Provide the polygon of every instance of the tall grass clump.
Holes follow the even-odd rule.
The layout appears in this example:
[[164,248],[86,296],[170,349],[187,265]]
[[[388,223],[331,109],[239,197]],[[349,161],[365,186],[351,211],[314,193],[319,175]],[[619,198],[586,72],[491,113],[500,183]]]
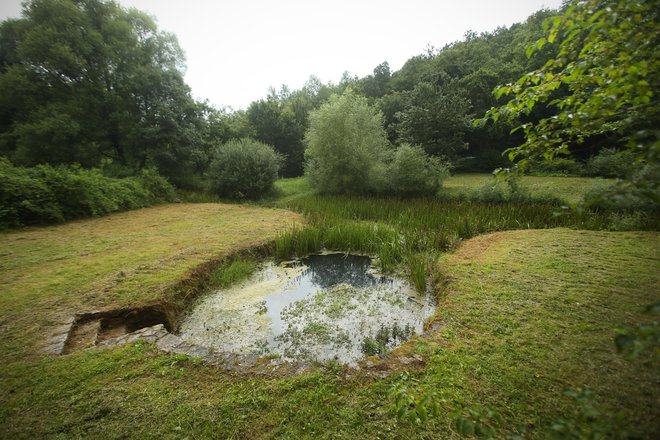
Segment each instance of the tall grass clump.
[[411,280],[416,289],[420,292],[424,292],[426,288],[427,272],[429,271],[429,267],[426,255],[424,254],[410,253],[406,255],[405,264]]
[[621,215],[606,209],[578,210],[565,208],[554,198],[533,198],[513,181],[498,184],[491,190],[496,196],[456,198],[442,197],[404,199],[383,197],[314,195],[310,194],[284,200],[278,205],[303,214],[309,220],[306,227],[282,233],[276,242],[276,258],[285,259],[324,249],[364,253],[376,257],[376,264],[385,272],[398,271],[407,273],[417,288],[423,291],[429,272],[428,257],[451,249],[459,242],[483,233],[520,229],[541,229],[562,227],[593,230],[657,229],[657,215]]
[[458,239],[465,239],[484,233],[504,230],[567,227],[596,230],[608,229],[610,215],[604,211],[580,211],[564,209],[553,204],[527,203],[501,203],[443,199],[414,199],[406,200],[375,197],[320,196],[315,195],[289,200],[284,206],[304,214],[319,234],[322,246],[359,251],[376,254],[382,252],[390,259],[400,261],[407,252],[444,251],[452,247]]
[[209,281],[209,285],[214,288],[226,288],[237,282],[247,278],[255,272],[257,267],[257,262],[253,259],[237,259],[226,265],[221,266],[212,273]]
[[305,226],[307,227],[296,228],[282,232],[275,238],[274,257],[279,260],[285,260],[294,257],[301,257],[311,253],[320,251],[322,248],[322,233],[319,227],[313,226]]

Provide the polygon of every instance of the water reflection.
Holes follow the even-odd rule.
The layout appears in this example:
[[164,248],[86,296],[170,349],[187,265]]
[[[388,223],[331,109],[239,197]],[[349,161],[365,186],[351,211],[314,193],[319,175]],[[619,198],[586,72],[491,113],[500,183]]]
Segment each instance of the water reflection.
[[367,256],[337,253],[332,254],[312,255],[293,262],[293,266],[301,266],[305,269],[290,281],[284,292],[276,292],[265,297],[267,313],[272,322],[273,333],[268,340],[273,345],[275,338],[286,330],[286,324],[282,312],[287,306],[321,290],[325,290],[341,284],[346,284],[358,288],[371,288],[382,285],[392,287],[395,283],[394,279],[373,275],[371,271],[371,258]]
[[348,284],[358,288],[371,287],[380,284],[389,283],[389,280],[384,277],[376,277],[370,272],[371,258],[367,256],[354,255],[348,254],[328,254],[324,255],[312,255],[301,260],[307,268],[305,272],[301,277],[301,282],[305,282],[309,279],[309,284],[317,288],[326,289],[341,283]]

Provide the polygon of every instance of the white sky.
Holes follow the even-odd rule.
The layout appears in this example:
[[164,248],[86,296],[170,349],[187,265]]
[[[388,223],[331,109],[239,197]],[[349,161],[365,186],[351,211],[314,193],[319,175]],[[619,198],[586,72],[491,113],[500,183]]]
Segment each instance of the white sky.
[[[388,61],[392,70],[398,70],[408,58],[423,52],[429,44],[439,48],[462,37],[466,30],[482,32],[519,22],[543,7],[558,8],[562,0],[269,0],[118,0],[125,7],[135,7],[156,17],[160,29],[175,33],[185,53],[188,67],[185,78],[197,99],[207,99],[217,107],[230,106],[236,109],[245,108],[251,101],[264,97],[270,85],[278,89],[284,83],[292,89],[300,88],[312,74],[324,81],[338,82],[344,70],[361,77],[371,73],[374,67],[384,61]],[[0,0],[0,19],[20,16],[20,0]]]

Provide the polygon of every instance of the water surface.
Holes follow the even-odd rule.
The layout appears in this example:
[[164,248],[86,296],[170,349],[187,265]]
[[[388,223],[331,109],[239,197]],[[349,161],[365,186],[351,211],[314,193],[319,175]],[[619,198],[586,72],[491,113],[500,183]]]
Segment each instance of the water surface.
[[414,334],[422,331],[423,323],[433,312],[434,306],[431,296],[427,293],[421,295],[405,280],[379,274],[373,269],[370,258],[365,256],[340,254],[311,255],[313,256],[280,265],[265,263],[249,280],[228,289],[219,290],[200,301],[180,325],[180,335],[186,340],[227,352],[279,356],[285,358],[323,361],[332,359],[351,364],[366,354],[378,354],[399,344]]

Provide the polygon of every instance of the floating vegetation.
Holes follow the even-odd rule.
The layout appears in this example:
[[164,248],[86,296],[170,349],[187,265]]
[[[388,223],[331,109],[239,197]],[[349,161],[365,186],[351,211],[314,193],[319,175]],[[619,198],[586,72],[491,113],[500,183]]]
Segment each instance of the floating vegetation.
[[183,338],[198,344],[229,352],[280,356],[284,358],[320,361],[336,360],[343,363],[353,363],[364,355],[381,354],[407,340],[411,335],[421,332],[424,322],[434,311],[433,296],[426,292],[420,294],[408,281],[380,274],[375,270],[368,256],[340,254],[315,255],[279,264],[267,263],[257,270],[250,279],[230,288],[220,290],[199,302],[181,324],[180,333]]

